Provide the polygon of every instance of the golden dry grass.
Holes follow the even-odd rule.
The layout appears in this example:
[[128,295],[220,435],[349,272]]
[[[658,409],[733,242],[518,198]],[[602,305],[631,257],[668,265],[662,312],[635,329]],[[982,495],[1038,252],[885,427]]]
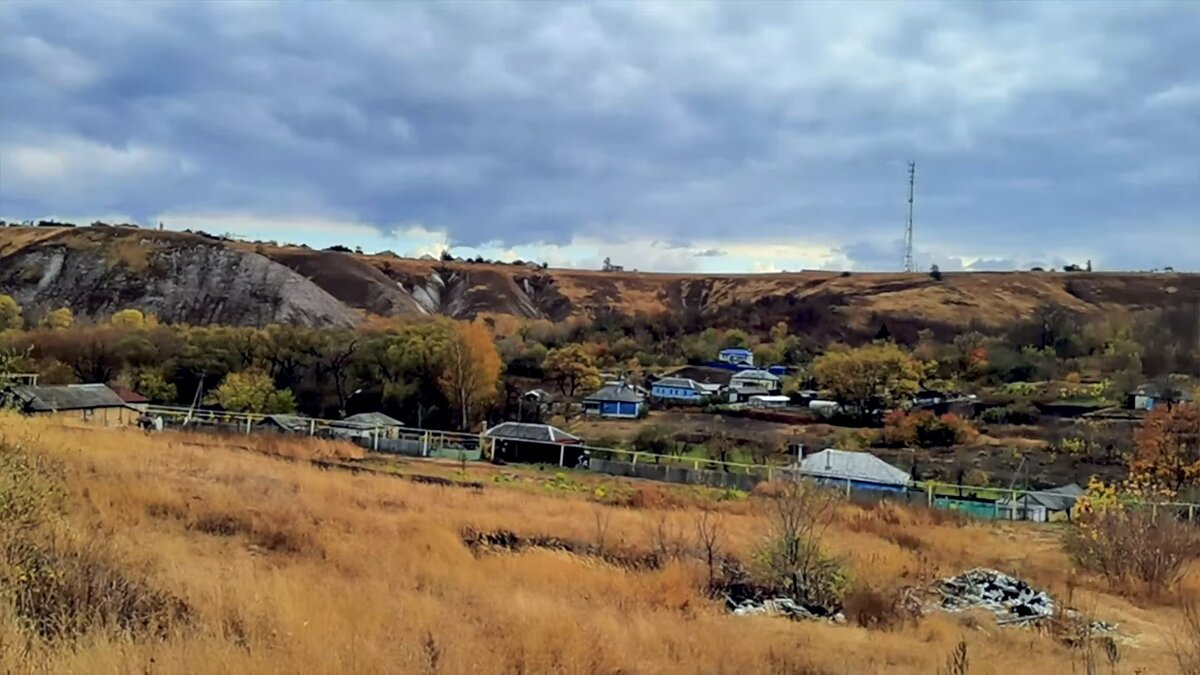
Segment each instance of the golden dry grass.
[[[648,552],[655,523],[665,517],[679,531],[690,531],[694,510],[599,506],[582,493],[543,495],[489,484],[482,490],[423,485],[385,476],[334,472],[258,454],[261,449],[295,459],[340,452],[331,447],[260,448],[256,440],[69,428],[47,421],[0,415],[0,434],[35,457],[50,458],[59,465],[66,492],[63,516],[50,527],[103,548],[103,556],[141,584],[186,603],[187,617],[152,635],[98,629],[70,642],[32,640],[7,605],[0,607],[0,669],[10,672],[297,673],[934,673],[961,639],[967,642],[972,673],[1070,672],[1082,662],[1078,652],[1034,631],[997,628],[976,617],[934,615],[888,630],[732,616],[701,592],[705,571],[694,561],[673,562],[652,571],[632,571],[579,555],[547,550],[476,556],[460,540],[464,527],[593,542],[599,519],[608,523],[607,547]],[[888,506],[869,510],[845,506],[830,533],[831,545],[849,560],[857,585],[890,588],[979,565],[998,566],[1063,595],[1069,591],[1094,615],[1123,624],[1119,672],[1174,673],[1168,635],[1181,616],[1174,608],[1138,605],[1111,595],[1092,578],[1073,578],[1054,531],[1016,524],[999,527],[954,524],[936,514]],[[748,557],[765,525],[755,500],[715,504],[723,512],[731,551]],[[1200,591],[1200,571],[1191,571],[1187,590]]]

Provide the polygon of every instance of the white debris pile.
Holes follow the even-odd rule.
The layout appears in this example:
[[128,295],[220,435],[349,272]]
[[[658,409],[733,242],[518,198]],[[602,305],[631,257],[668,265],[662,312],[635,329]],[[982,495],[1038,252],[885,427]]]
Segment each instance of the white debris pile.
[[994,614],[999,625],[1028,623],[1052,617],[1055,612],[1055,602],[1048,594],[1015,577],[991,569],[977,568],[956,576],[941,580],[933,587],[939,596],[934,602],[937,609],[954,612],[975,608],[986,609]]
[[780,597],[762,600],[746,599],[738,603],[730,602],[731,610],[734,615],[741,616],[761,615],[786,617],[795,620],[827,620],[837,623],[845,623],[845,618],[841,612],[829,613],[811,610],[801,605],[789,597]]

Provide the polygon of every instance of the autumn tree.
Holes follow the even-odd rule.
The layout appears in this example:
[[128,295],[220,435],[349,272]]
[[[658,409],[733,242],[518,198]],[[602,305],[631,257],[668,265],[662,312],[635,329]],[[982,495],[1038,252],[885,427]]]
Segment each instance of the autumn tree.
[[67,307],[61,307],[46,314],[42,322],[43,326],[52,330],[65,330],[71,327],[74,322],[73,312]]
[[146,325],[146,317],[140,310],[131,308],[118,311],[111,316],[110,322],[113,326],[125,328],[140,329]]
[[548,351],[542,367],[547,375],[555,380],[564,395],[574,396],[580,388],[587,390],[593,389],[601,385],[599,370],[594,359],[581,344],[571,344]]
[[1187,492],[1200,490],[1200,404],[1181,404],[1169,407],[1157,407],[1148,414],[1134,436],[1135,450],[1130,463],[1130,484],[1144,494],[1156,493],[1171,497]]
[[864,414],[875,404],[890,409],[919,391],[924,368],[919,361],[892,342],[879,342],[857,348],[836,348],[815,359],[811,367],[811,373],[823,387],[831,392],[837,399]]
[[461,323],[446,346],[443,372],[439,383],[448,400],[459,413],[462,429],[466,430],[482,409],[496,399],[501,368],[501,362],[490,332],[481,322]]
[[215,403],[230,411],[263,414],[290,413],[295,411],[296,405],[292,391],[276,389],[274,383],[266,372],[260,369],[251,369],[246,371],[231,373],[225,377],[219,386],[206,399],[206,403]]
[[23,325],[22,309],[12,296],[8,295],[0,294],[0,331],[9,330],[19,330]]

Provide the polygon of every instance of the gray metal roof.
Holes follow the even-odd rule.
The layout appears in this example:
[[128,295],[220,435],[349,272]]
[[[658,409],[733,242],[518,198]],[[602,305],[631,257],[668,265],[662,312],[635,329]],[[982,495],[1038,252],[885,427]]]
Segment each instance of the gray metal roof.
[[803,458],[801,465],[801,474],[827,478],[867,482],[888,485],[906,485],[912,480],[909,474],[866,452],[854,452],[831,449],[826,449]]
[[104,408],[128,407],[119,395],[104,384],[77,384],[75,385],[28,386],[11,386],[6,389],[10,395],[20,402],[22,409],[31,412],[46,412],[80,410]]
[[310,420],[301,416],[284,414],[266,415],[259,424],[271,423],[287,431],[307,433],[310,429]]
[[378,427],[400,427],[404,426],[402,422],[380,412],[367,412],[349,416],[339,422],[344,423],[348,423],[353,425],[373,428]]
[[1035,504],[1043,506],[1050,511],[1062,512],[1069,511],[1074,507],[1078,497],[1084,494],[1085,490],[1076,484],[1070,484],[1059,487],[1040,491],[1024,493],[1015,499],[1004,499],[999,503],[1010,507],[1016,502],[1026,504]]
[[644,396],[640,393],[630,386],[619,384],[614,384],[603,387],[584,398],[583,401],[605,401],[609,402],[613,401],[620,402],[639,403],[644,402]]
[[577,443],[581,439],[569,433],[550,425],[513,422],[505,422],[485,431],[485,437],[548,443]]
[[765,370],[757,369],[749,369],[736,372],[731,379],[736,380],[757,380],[780,381],[779,377]]

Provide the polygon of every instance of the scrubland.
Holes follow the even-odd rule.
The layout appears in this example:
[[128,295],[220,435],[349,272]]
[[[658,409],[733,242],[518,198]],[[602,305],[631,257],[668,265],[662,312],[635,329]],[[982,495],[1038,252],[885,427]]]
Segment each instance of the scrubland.
[[[1121,597],[1097,578],[1073,571],[1055,528],[1028,524],[975,525],[923,510],[842,506],[826,536],[829,547],[845,560],[852,580],[847,625],[731,615],[705,591],[708,569],[696,551],[695,525],[703,509],[717,515],[724,532],[719,544],[727,554],[749,562],[766,528],[760,496],[724,500],[644,482],[627,482],[624,502],[601,499],[604,491],[519,490],[492,479],[495,470],[465,469],[484,488],[421,484],[391,476],[326,470],[311,465],[306,458],[353,457],[355,450],[337,443],[70,428],[52,422],[0,415],[0,540],[1,545],[0,668],[7,672],[100,673],[549,673],[939,673],[962,643],[969,673],[1088,672],[1088,662],[1101,664],[1100,673],[1179,673],[1174,647],[1185,632],[1181,598],[1200,593],[1200,570],[1191,568],[1172,597]],[[899,589],[977,566],[991,566],[1020,576],[1097,617],[1120,625],[1115,660],[1047,631],[996,627],[986,614],[907,616],[892,607],[870,609],[871,598],[894,597]],[[516,551],[471,551],[462,534],[497,531],[578,543],[577,552],[534,547]],[[622,564],[662,550],[668,540],[681,553],[656,565]]]

